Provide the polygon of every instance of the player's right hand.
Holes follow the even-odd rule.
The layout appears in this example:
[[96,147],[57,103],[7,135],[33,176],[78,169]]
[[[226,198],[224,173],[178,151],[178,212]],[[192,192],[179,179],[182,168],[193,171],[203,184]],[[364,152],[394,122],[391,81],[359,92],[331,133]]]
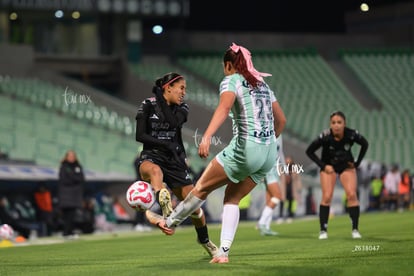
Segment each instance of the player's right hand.
[[209,149],[211,142],[211,138],[203,136],[203,137],[200,144],[199,145],[198,152],[200,157],[203,158],[207,158],[209,155]]
[[334,173],[335,173],[335,171],[333,167],[334,166],[328,165],[325,166],[323,171],[329,174]]

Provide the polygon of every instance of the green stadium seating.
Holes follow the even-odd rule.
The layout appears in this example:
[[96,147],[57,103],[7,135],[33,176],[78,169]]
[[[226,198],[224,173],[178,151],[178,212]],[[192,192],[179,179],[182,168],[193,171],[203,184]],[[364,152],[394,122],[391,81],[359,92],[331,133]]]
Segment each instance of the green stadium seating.
[[370,139],[371,143],[375,149],[370,151],[371,158],[375,160],[382,160],[387,164],[398,163],[405,167],[409,168],[414,166],[414,150],[412,144],[408,140],[414,135],[414,131],[411,120],[414,115],[413,105],[411,100],[414,90],[414,53],[410,51],[386,50],[367,50],[363,52],[359,51],[347,51],[341,53],[342,59],[356,75],[365,85],[373,96],[382,104],[382,109],[378,112],[367,113],[370,128],[367,135]]
[[[317,136],[320,131],[329,127],[328,115],[335,110],[342,110],[347,116],[348,125],[359,130],[369,140],[370,144],[366,159],[391,164],[397,162],[403,166],[414,167],[414,147],[406,140],[413,136],[414,128],[410,120],[414,117],[411,99],[414,87],[414,54],[410,51],[374,51],[366,50],[362,53],[355,53],[342,50],[341,55],[343,62],[351,68],[371,93],[381,102],[383,107],[380,111],[374,110],[368,110],[361,106],[324,59],[313,50],[298,51],[272,51],[252,53],[256,68],[260,71],[272,73],[266,80],[275,91],[278,99],[281,103],[288,119],[287,128],[289,132],[294,134],[303,141],[308,142]],[[188,70],[214,84],[218,84],[222,78],[221,59],[221,53],[194,53],[190,52],[178,57],[177,63]],[[195,100],[201,103],[206,101],[211,95],[211,90],[206,89],[201,93],[197,93]]]
[[41,165],[46,165],[57,167],[67,150],[73,149],[77,152],[79,159],[85,168],[108,173],[111,168],[109,160],[113,160],[117,158],[127,158],[128,153],[124,150],[122,157],[116,152],[117,145],[130,145],[129,159],[121,164],[129,166],[118,166],[116,172],[126,174],[134,177],[135,173],[131,164],[136,155],[138,146],[134,139],[135,127],[132,123],[131,119],[121,116],[105,107],[76,104],[68,105],[64,102],[62,94],[64,88],[51,85],[48,81],[26,78],[12,78],[1,78],[0,85],[0,148],[8,153],[10,158],[17,159],[32,160]]

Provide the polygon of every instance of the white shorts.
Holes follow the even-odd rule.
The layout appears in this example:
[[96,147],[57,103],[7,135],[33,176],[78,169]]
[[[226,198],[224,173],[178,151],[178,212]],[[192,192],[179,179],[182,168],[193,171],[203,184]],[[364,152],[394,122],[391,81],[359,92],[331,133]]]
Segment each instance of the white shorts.
[[256,184],[260,184],[268,171],[273,167],[275,167],[276,161],[275,157],[277,154],[277,149],[276,142],[268,145],[260,144],[235,137],[231,141],[229,145],[225,148],[216,156],[216,160],[222,165],[227,176],[232,182],[237,183],[245,179],[246,179],[249,175]]

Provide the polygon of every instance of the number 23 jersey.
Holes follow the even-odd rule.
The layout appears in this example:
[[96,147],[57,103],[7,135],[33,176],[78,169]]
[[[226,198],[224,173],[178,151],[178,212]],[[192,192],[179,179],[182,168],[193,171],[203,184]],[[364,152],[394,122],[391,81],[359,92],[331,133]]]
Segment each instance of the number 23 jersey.
[[224,77],[220,85],[220,95],[224,92],[235,92],[236,98],[231,110],[230,115],[233,125],[233,133],[234,135],[247,140],[262,144],[270,144],[275,142],[276,138],[274,128],[274,121],[272,107],[272,103],[277,100],[273,92],[267,84],[263,82],[257,87],[253,87],[249,85],[243,76],[237,73]]

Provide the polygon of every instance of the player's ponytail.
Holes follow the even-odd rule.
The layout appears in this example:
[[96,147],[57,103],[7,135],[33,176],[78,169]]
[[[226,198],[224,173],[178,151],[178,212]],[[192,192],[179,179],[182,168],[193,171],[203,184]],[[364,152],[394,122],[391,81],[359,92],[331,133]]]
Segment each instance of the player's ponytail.
[[240,74],[246,79],[248,83],[254,87],[260,86],[258,85],[263,82],[263,77],[271,76],[271,74],[257,71],[254,67],[253,64],[250,51],[242,46],[233,43],[226,52],[223,59],[224,63],[228,61],[232,63],[235,68],[238,72]]

